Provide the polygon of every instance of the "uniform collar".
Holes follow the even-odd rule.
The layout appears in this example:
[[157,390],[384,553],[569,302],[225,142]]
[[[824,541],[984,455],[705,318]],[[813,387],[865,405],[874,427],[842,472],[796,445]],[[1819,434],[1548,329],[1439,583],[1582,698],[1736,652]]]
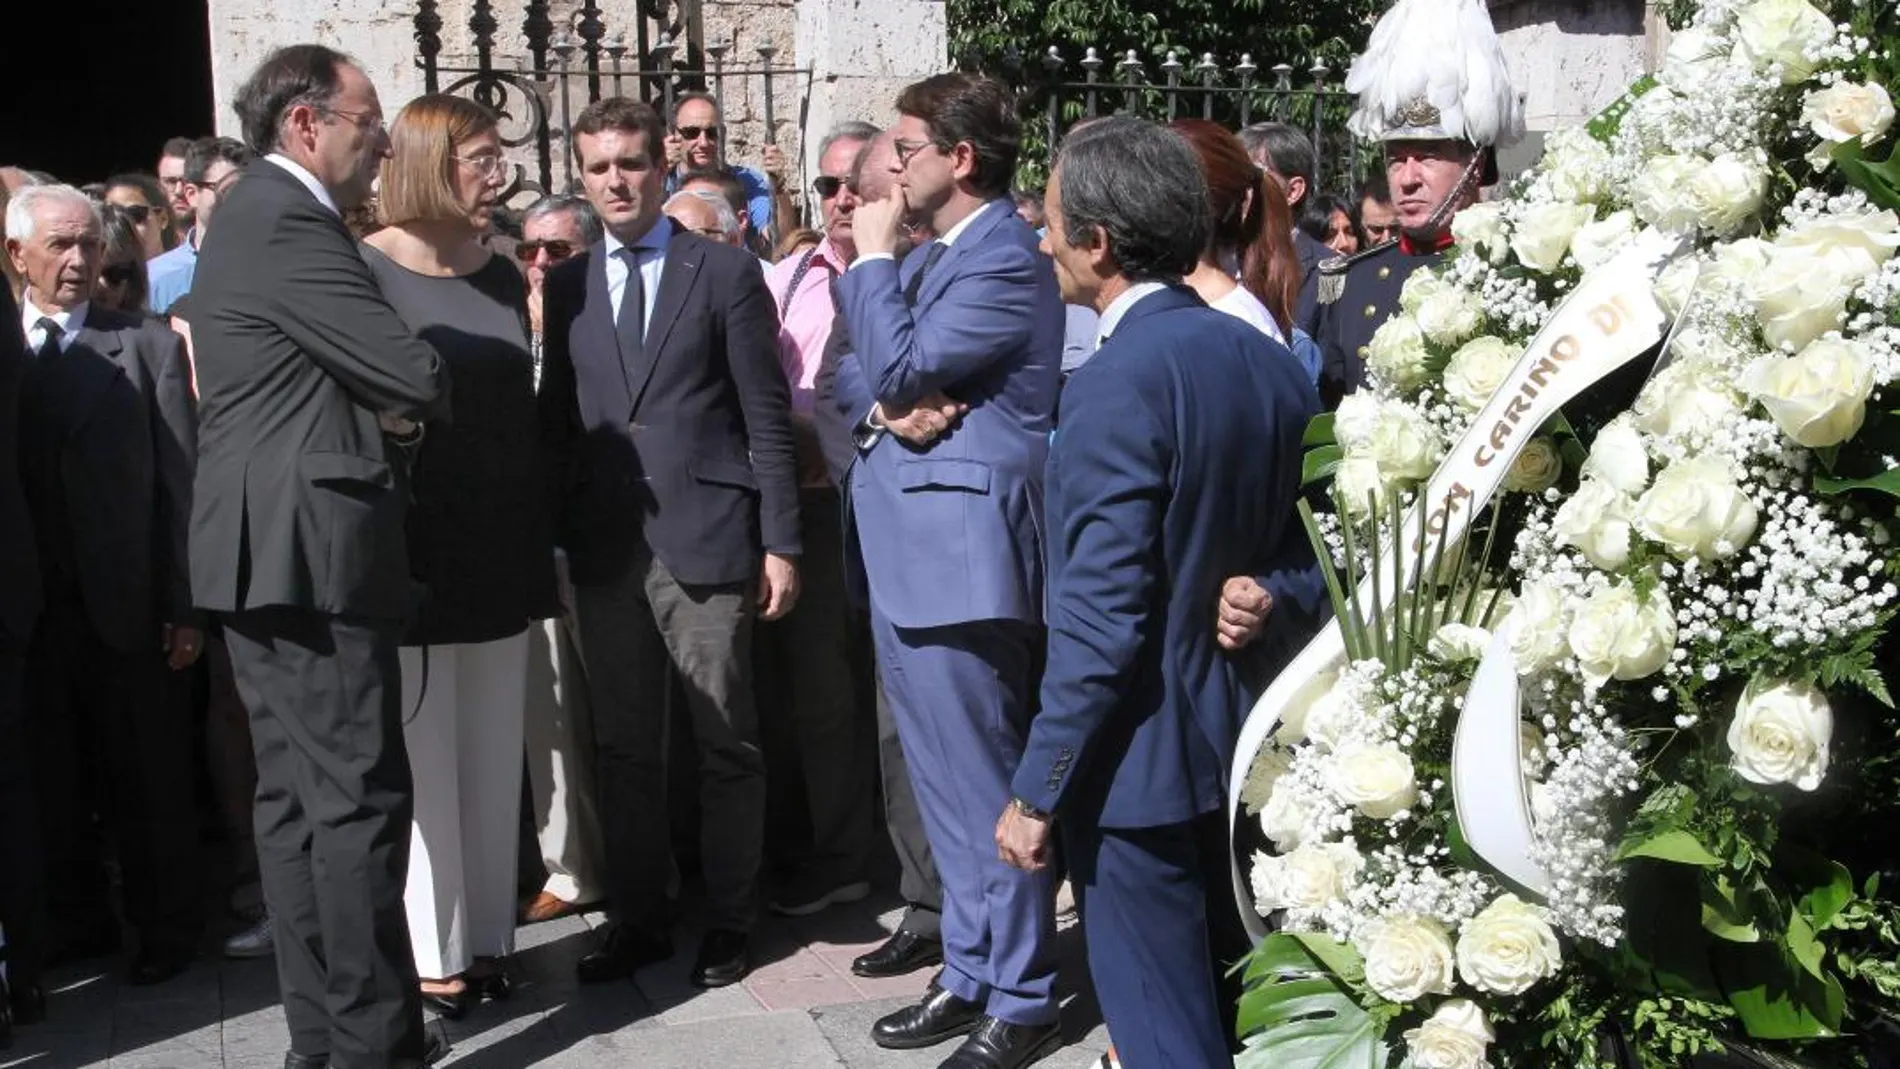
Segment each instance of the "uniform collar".
[[1442,252],[1454,245],[1454,237],[1451,230],[1447,228],[1439,234],[1429,239],[1416,239],[1410,234],[1402,231],[1398,239],[1398,245],[1400,253],[1410,256],[1422,256]]

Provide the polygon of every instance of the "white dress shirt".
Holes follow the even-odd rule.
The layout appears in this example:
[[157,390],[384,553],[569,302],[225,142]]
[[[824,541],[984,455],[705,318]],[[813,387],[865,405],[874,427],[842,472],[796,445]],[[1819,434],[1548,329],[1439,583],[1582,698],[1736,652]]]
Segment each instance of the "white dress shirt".
[[[650,324],[661,282],[668,249],[674,233],[674,223],[662,215],[648,231],[631,245],[640,270],[644,294],[643,339]],[[618,251],[629,246],[610,232],[605,235],[605,270],[612,314],[617,324],[628,277],[628,265]]]
[[22,315],[21,320],[30,354],[36,354],[45,343],[45,330],[39,325],[42,318],[52,320],[62,331],[58,344],[62,353],[68,351],[76,339],[77,332],[83,327],[89,308],[89,302],[82,302],[71,310],[55,312],[42,311],[34,305],[30,299],[23,297],[21,301]]
[[265,159],[283,169],[295,178],[329,211],[340,216],[340,212],[332,197],[319,179],[311,172],[290,158],[280,153],[270,153]]
[[[985,203],[958,222],[942,235],[935,239],[935,242],[941,244],[947,248],[953,246],[958,237],[968,229],[973,222],[991,208],[991,203]],[[854,269],[865,262],[896,259],[894,253],[862,253],[853,262],[850,269]],[[928,249],[928,244],[919,248],[920,253]]]
[[1113,300],[1101,314],[1097,325],[1096,342],[1098,348],[1109,339],[1123,317],[1135,304],[1146,297],[1168,287],[1163,282],[1147,281],[1134,284]]

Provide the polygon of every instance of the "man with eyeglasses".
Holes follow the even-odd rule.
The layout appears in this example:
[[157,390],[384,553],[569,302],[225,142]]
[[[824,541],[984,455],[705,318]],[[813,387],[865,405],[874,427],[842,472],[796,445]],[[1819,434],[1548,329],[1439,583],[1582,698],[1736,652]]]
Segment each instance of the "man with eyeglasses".
[[179,245],[147,262],[150,291],[149,305],[154,314],[165,315],[178,299],[191,290],[199,249],[220,196],[234,184],[254,157],[243,144],[231,138],[208,137],[189,143],[180,188],[195,221]]
[[771,235],[774,219],[774,204],[778,194],[776,174],[783,170],[783,160],[775,145],[767,145],[765,151],[768,173],[745,165],[726,163],[724,156],[724,129],[717,99],[705,93],[688,93],[679,98],[675,106],[672,125],[665,145],[669,167],[664,190],[669,196],[681,190],[686,179],[697,173],[729,169],[744,184],[747,225],[759,235]]
[[167,139],[162,148],[156,169],[157,178],[168,203],[176,230],[180,236],[192,225],[192,214],[189,200],[184,191],[186,158],[194,139],[180,136]]

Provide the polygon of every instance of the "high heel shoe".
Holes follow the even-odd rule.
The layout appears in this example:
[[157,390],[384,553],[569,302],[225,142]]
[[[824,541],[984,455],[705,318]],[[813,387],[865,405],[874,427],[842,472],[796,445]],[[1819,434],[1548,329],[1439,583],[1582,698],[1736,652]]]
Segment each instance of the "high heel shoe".
[[[421,990],[421,1002],[445,1020],[458,1020],[466,1015],[472,1001],[473,991],[472,985],[464,981],[461,990],[450,992],[434,992],[426,990]],[[430,982],[446,984],[452,981],[444,980]]]

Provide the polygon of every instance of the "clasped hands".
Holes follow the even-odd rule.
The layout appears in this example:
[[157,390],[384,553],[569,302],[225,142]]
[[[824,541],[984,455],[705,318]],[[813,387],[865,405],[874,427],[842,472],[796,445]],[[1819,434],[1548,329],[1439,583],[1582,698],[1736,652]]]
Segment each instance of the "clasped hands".
[[928,447],[954,427],[970,407],[940,392],[932,392],[908,407],[887,406],[881,402],[875,407],[871,421],[873,425],[884,428],[918,449]]

